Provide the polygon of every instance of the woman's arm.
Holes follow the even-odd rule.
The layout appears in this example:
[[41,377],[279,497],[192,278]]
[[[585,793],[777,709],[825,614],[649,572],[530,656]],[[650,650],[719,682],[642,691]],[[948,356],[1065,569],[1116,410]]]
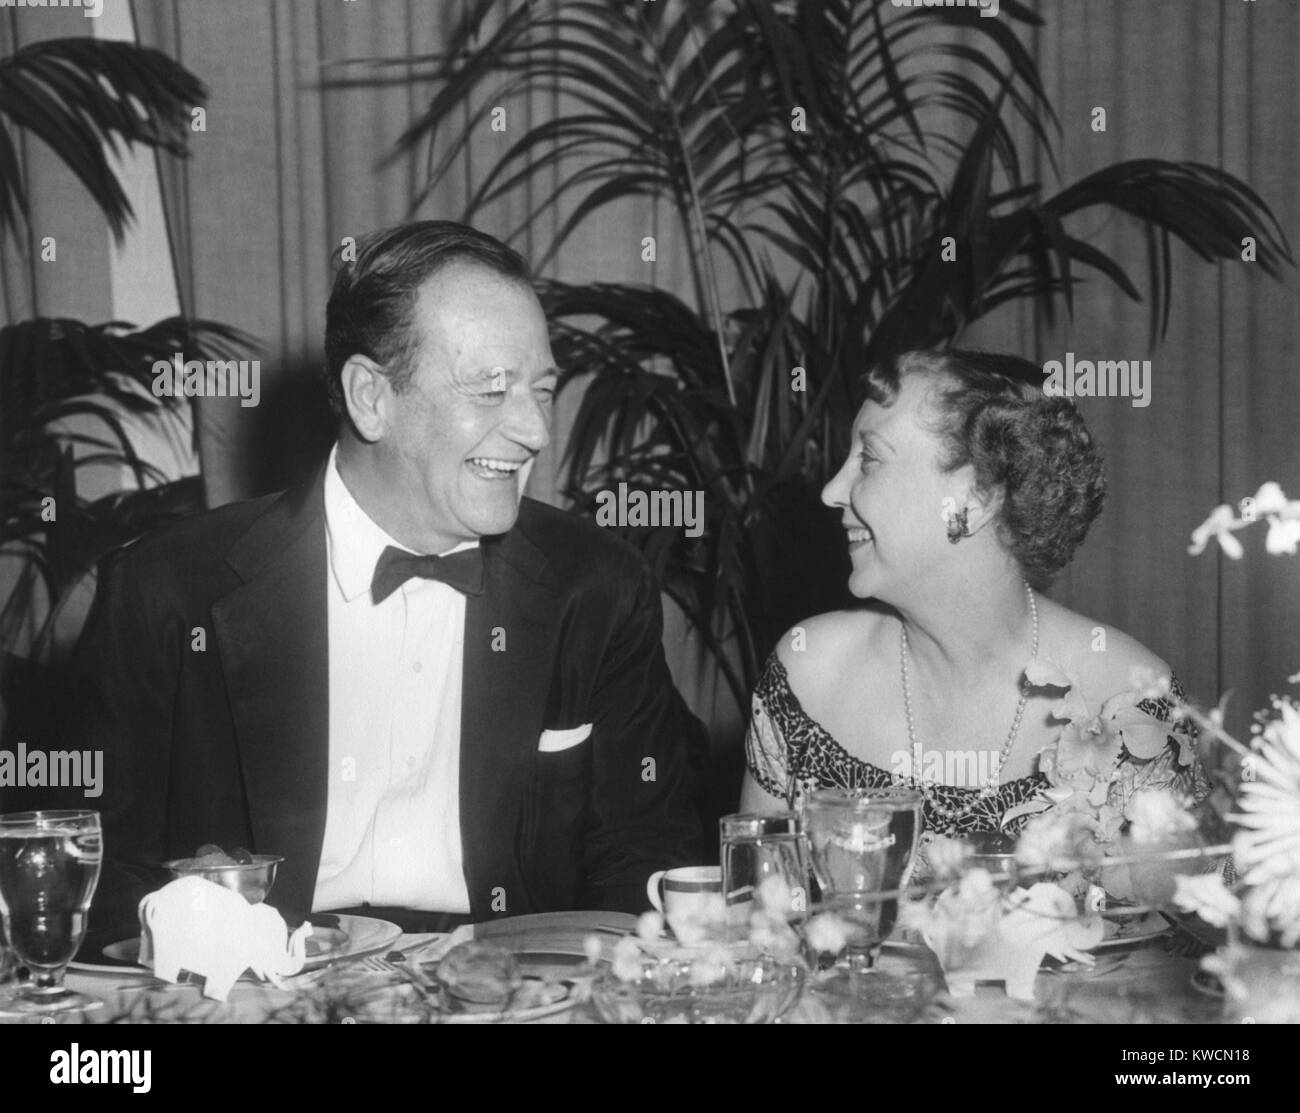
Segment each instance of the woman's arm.
[[769,709],[769,697],[775,686],[774,655],[761,675],[751,703],[751,717],[745,740],[746,770],[742,780],[740,804],[742,812],[756,812],[760,813],[789,810],[795,787],[791,779],[789,747],[778,722]]
[[739,807],[742,813],[766,813],[788,810],[789,805],[783,798],[772,795],[759,785],[751,772],[747,769],[742,779],[742,784]]

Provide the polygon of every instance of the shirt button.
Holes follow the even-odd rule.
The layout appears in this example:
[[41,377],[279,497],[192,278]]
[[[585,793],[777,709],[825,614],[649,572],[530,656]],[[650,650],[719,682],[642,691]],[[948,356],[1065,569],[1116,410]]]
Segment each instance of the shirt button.
[[408,767],[414,767],[416,764],[416,759],[413,755],[407,758],[407,762]]
[[412,670],[418,674],[422,670],[422,662],[417,661],[412,664]]

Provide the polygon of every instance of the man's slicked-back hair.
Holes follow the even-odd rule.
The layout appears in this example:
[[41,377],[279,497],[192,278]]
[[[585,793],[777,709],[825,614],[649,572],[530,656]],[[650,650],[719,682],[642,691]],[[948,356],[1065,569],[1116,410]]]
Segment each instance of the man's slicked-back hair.
[[413,308],[423,283],[445,268],[454,264],[475,264],[531,288],[532,278],[528,265],[518,253],[494,237],[452,221],[419,221],[399,224],[357,238],[354,261],[343,262],[335,276],[326,312],[325,379],[331,407],[341,419],[346,415],[341,379],[342,367],[353,355],[364,355],[384,367],[397,391],[404,389],[414,371],[413,358],[421,340],[413,324]]

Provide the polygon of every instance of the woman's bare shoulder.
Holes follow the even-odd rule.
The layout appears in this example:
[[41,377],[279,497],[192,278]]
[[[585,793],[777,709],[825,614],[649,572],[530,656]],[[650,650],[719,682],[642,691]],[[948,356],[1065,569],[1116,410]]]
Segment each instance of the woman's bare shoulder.
[[855,608],[825,613],[805,620],[795,625],[779,640],[775,652],[784,667],[794,690],[812,697],[826,688],[834,689],[842,675],[849,670],[860,676],[864,664],[869,662],[878,649],[883,629],[896,620],[888,609],[874,604],[865,604]]
[[1094,699],[1103,699],[1130,688],[1138,676],[1152,679],[1171,675],[1170,665],[1157,654],[1119,628],[1081,615],[1046,599],[1042,602],[1044,634],[1042,653],[1054,659],[1076,677],[1085,694]]

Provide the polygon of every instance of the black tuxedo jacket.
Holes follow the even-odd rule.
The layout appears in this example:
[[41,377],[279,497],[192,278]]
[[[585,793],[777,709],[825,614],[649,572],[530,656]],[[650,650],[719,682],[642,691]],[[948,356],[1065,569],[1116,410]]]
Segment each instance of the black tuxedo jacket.
[[[105,866],[90,918],[95,939],[134,934],[138,899],[167,879],[159,862],[192,855],[203,842],[284,856],[269,902],[292,917],[310,912],[326,820],[329,732],[326,542],[322,468],[312,483],[296,491],[217,509],[162,529],[110,555],[101,566],[98,594],[75,657],[73,701],[63,745],[103,750]],[[660,596],[639,553],[587,521],[524,498],[517,523],[506,535],[484,539],[485,592],[466,601],[459,794],[464,870],[474,918],[576,908],[643,909],[649,872],[700,860],[699,786],[708,743],[672,684],[662,653]],[[538,752],[539,734],[589,724],[588,740],[561,752]]]

